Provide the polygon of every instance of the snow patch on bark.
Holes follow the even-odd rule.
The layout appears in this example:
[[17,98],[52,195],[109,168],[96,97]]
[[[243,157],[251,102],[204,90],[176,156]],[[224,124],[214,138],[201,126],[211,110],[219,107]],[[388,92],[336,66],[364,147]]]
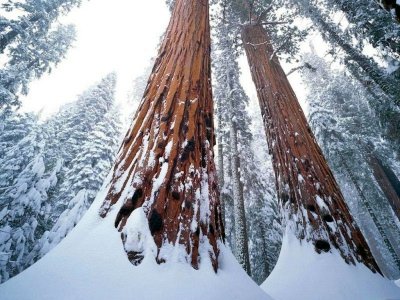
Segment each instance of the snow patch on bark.
[[142,206],[132,212],[127,221],[123,231],[126,237],[125,246],[125,250],[128,252],[133,251],[131,252],[143,253],[145,260],[150,258],[153,262],[157,254],[157,247],[151,234],[148,224],[148,220]]

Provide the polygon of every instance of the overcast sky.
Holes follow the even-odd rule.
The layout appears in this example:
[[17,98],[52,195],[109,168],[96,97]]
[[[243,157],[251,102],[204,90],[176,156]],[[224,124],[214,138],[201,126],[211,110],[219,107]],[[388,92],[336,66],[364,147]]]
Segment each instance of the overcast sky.
[[117,100],[123,101],[130,89],[134,78],[142,74],[152,57],[157,54],[157,47],[160,37],[166,28],[169,18],[169,12],[164,0],[148,0],[144,1],[124,0],[93,0],[83,2],[82,6],[74,10],[62,19],[62,23],[72,23],[76,25],[77,37],[74,48],[70,49],[66,57],[50,74],[32,82],[28,96],[22,97],[25,111],[40,111],[43,107],[45,116],[57,111],[61,104],[75,100],[78,94],[110,72],[116,71],[118,75]]
[[[168,24],[170,14],[164,0],[148,0],[144,1],[124,0],[95,0],[91,1],[84,1],[81,7],[75,9],[65,17],[60,22],[76,24],[77,38],[73,48],[69,50],[66,58],[49,74],[31,83],[28,96],[21,97],[24,111],[42,111],[42,117],[46,117],[57,111],[63,103],[74,101],[79,94],[110,72],[116,71],[118,76],[117,91],[117,102],[125,103],[128,94],[131,90],[133,79],[141,75],[149,64],[151,58],[157,54],[158,43]],[[249,71],[246,58],[242,57],[239,62],[242,69],[242,84],[255,105],[257,105],[255,89]],[[307,110],[305,99],[305,93],[299,74],[293,74],[289,78],[303,106]],[[291,66],[284,65],[286,72]]]

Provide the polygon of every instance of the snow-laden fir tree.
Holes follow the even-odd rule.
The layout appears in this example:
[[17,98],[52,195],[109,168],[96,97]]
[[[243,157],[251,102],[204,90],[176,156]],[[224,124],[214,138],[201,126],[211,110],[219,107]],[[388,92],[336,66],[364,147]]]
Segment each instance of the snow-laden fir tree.
[[27,265],[26,259],[35,244],[36,237],[36,230],[47,211],[48,207],[46,204],[48,190],[57,183],[56,174],[59,170],[47,170],[45,166],[43,149],[44,147],[44,138],[39,125],[34,123],[32,128],[28,135],[26,136],[7,151],[0,161],[0,180],[1,184],[0,197],[0,251],[1,255],[0,262],[0,282],[4,281],[22,271]]
[[[374,109],[383,126],[385,136],[394,142],[398,144],[400,140],[400,104],[399,100],[400,90],[400,76],[398,66],[399,56],[385,42],[385,38],[382,36],[380,42],[381,48],[375,48],[379,55],[383,57],[391,67],[386,69],[376,60],[376,56],[368,56],[361,50],[371,45],[377,46],[368,34],[363,34],[363,30],[351,30],[352,26],[347,30],[343,30],[340,25],[336,24],[333,20],[331,13],[332,9],[331,5],[319,5],[312,1],[306,0],[296,1],[289,2],[298,12],[298,14],[311,20],[324,39],[330,46],[330,54],[344,62],[347,68],[352,74],[358,80],[362,83],[373,97],[370,97],[371,108]],[[387,32],[382,32],[386,37],[396,45],[399,31],[398,25],[391,24]],[[397,37],[394,39],[390,38],[391,34]],[[370,17],[372,22],[374,17]],[[385,49],[382,44],[386,45]],[[362,26],[362,22],[358,25]]]
[[[311,126],[341,186],[353,214],[363,230],[382,269],[389,278],[397,278],[400,273],[400,229],[388,200],[374,177],[372,169],[368,162],[370,155],[375,155],[384,161],[394,170],[398,172],[400,165],[395,157],[393,146],[382,138],[382,128],[378,119],[369,105],[366,97],[371,97],[365,90],[361,84],[356,82],[349,76],[329,68],[328,63],[314,53],[307,53],[303,59],[313,68],[303,68],[303,76],[309,90],[310,100],[309,117]],[[372,154],[367,150],[372,143],[374,149]],[[356,189],[357,194],[353,195]]]
[[63,172],[64,179],[59,187],[57,196],[53,194],[53,202],[64,201],[66,207],[50,230],[44,234],[41,243],[40,256],[44,255],[61,241],[78,222],[89,207],[93,201],[112,165],[118,145],[120,133],[120,117],[118,108],[114,104],[104,116],[87,135],[85,139],[80,141],[82,144],[79,152],[76,156],[69,164],[68,169],[63,168]]
[[360,43],[363,44],[367,41],[374,47],[387,52],[387,54],[397,55],[397,58],[400,54],[400,24],[393,21],[391,14],[384,10],[383,11],[379,5],[373,5],[372,1],[368,0],[349,1],[343,0],[324,0],[322,4],[327,7],[332,11],[332,8],[344,13],[350,24],[345,29],[359,39]]
[[0,164],[1,172],[0,179],[1,233],[2,244],[1,281],[7,280],[29,266],[55,246],[75,226],[94,199],[113,161],[120,135],[120,119],[118,110],[114,102],[114,94],[116,79],[115,74],[110,74],[97,84],[81,95],[77,101],[66,105],[55,115],[41,125],[35,118],[26,118],[26,122],[22,124],[22,117],[8,117],[10,124],[6,123],[0,136],[9,137],[15,133],[15,140],[29,128],[28,134],[18,142],[5,143],[6,154]]
[[[248,217],[250,259],[252,272],[252,278],[259,284],[263,282],[272,271],[277,261],[281,249],[283,230],[282,226],[279,206],[275,188],[275,180],[271,158],[267,151],[260,151],[260,149],[268,149],[264,130],[258,104],[253,100],[250,104],[249,115],[251,119],[251,129],[252,137],[250,147],[245,142],[241,155],[245,160],[244,176],[246,189],[246,194],[248,199],[247,204]],[[251,153],[250,157],[243,152]]]
[[25,95],[28,93],[28,86],[30,81],[35,78],[40,78],[45,72],[50,72],[52,67],[64,58],[75,37],[75,31],[73,26],[69,25],[60,25],[57,29],[53,30],[41,39],[34,42],[35,47],[31,47],[23,43],[16,45],[11,45],[9,53],[10,58],[0,70],[0,108],[19,105],[18,94],[21,93]]
[[[52,67],[61,61],[65,56],[75,38],[75,30],[73,25],[67,25],[55,24],[59,15],[69,12],[71,8],[79,4],[81,0],[55,0],[49,1],[37,0],[15,1],[10,0],[5,3],[1,7],[9,12],[10,18],[0,17],[0,57],[2,64],[0,67],[0,108],[11,106],[19,106],[21,102],[17,99],[19,94],[27,94],[29,82],[33,79],[41,77],[45,73],[51,71]],[[18,16],[14,19],[11,17]]]
[[[7,13],[0,17],[0,53],[3,53],[9,45],[21,44],[25,43],[26,46],[35,47],[35,42],[38,42],[40,38],[44,37],[61,15],[65,15],[73,8],[80,5],[81,0],[52,0],[48,1],[44,0],[6,0],[1,6]],[[12,17],[16,15],[16,19]],[[8,15],[11,17],[6,17]]]
[[115,95],[116,75],[111,73],[79,96],[77,101],[63,106],[58,113],[46,122],[45,126],[48,132],[49,139],[46,148],[47,161],[49,165],[62,164],[61,170],[58,175],[58,184],[50,190],[48,202],[52,204],[52,210],[47,223],[47,228],[31,256],[32,263],[60,242],[76,224],[93,201],[112,164],[118,145],[120,134],[120,118],[118,110],[115,104]]
[[[225,180],[231,184],[233,212],[233,225],[235,236],[234,243],[235,255],[239,262],[250,276],[251,275],[248,245],[248,237],[245,206],[244,188],[242,180],[242,168],[239,153],[240,142],[239,141],[239,131],[244,131],[246,135],[249,130],[245,124],[250,122],[245,112],[246,106],[248,99],[240,85],[239,80],[239,68],[236,61],[237,57],[235,53],[234,33],[228,31],[229,22],[223,18],[218,29],[218,45],[216,58],[214,63],[216,68],[216,85],[215,94],[217,101],[219,124],[218,133],[222,139],[221,146],[223,147],[224,139],[230,143],[225,148],[229,147],[229,151],[226,156],[230,162],[227,166],[231,169],[227,172],[230,180]],[[220,177],[224,166],[220,165]],[[222,160],[224,152],[222,151]]]
[[0,111],[0,158],[4,157],[5,153],[12,147],[14,146],[32,130],[33,125],[36,121],[36,116],[32,114],[22,114],[15,113],[13,110],[5,109]]

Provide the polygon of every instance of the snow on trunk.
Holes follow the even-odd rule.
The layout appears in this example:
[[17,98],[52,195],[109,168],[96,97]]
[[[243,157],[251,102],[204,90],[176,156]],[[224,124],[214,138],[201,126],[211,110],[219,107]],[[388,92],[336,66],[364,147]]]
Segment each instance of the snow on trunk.
[[316,252],[320,253],[338,251],[346,262],[354,264],[360,262],[364,264],[374,272],[381,272],[361,232],[355,223],[343,198],[342,194],[306,120],[305,116],[274,51],[267,33],[261,24],[249,24],[242,29],[242,37],[253,80],[256,86],[270,151],[272,155],[278,195],[286,224],[299,240],[305,240],[312,243]]
[[[169,260],[175,251],[170,248],[175,247],[181,252],[180,259],[190,264],[197,269],[201,259],[211,259],[215,270],[218,270],[218,241],[222,241],[224,235],[221,215],[213,150],[215,142],[210,71],[210,33],[208,0],[179,0],[175,3],[174,10],[145,92],[134,121],[123,142],[116,162],[110,188],[100,212],[105,217],[114,204],[120,201],[124,203],[115,220],[115,227],[122,231],[132,211],[141,206],[149,220],[150,230],[158,249],[157,263],[163,263]],[[139,264],[143,254],[127,251],[128,256],[133,264]],[[123,232],[122,239],[125,244],[127,238]]]
[[[272,299],[251,280],[237,262],[230,251],[223,244],[219,243],[220,254],[218,258],[219,269],[217,273],[213,272],[213,265],[211,260],[203,259],[199,264],[199,270],[194,270],[189,264],[180,262],[178,258],[174,260],[169,260],[164,264],[157,264],[154,258],[157,254],[157,247],[153,239],[144,209],[140,207],[134,210],[128,219],[123,231],[126,236],[126,241],[124,247],[121,243],[121,234],[113,227],[117,214],[123,203],[118,202],[105,218],[101,218],[98,213],[109,186],[103,188],[90,208],[83,218],[64,240],[44,257],[29,268],[6,282],[0,285],[0,300],[11,300],[80,300],[95,299],[100,300],[116,299],[120,300],[137,299],[151,300],[155,299],[200,300],[240,299],[267,300]],[[126,255],[126,250],[140,252],[146,255],[139,266],[133,267]]]
[[249,254],[248,243],[248,236],[247,231],[245,211],[244,204],[243,185],[240,179],[240,172],[239,174],[240,166],[237,135],[236,121],[232,118],[230,125],[230,139],[232,154],[232,174],[233,196],[234,208],[235,224],[234,222],[235,231],[236,256],[239,262],[245,270],[249,275],[251,274]]

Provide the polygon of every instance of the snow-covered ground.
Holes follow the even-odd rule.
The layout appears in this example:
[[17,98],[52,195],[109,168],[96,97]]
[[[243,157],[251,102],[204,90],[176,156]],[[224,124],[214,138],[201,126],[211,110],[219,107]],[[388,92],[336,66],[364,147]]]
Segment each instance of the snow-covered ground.
[[[115,206],[105,219],[98,217],[98,211],[105,195],[101,193],[81,221],[67,237],[53,250],[38,262],[23,272],[0,286],[0,299],[4,300],[97,299],[114,299],[118,300],[129,299],[172,299],[176,300],[219,299],[272,300],[262,289],[276,300],[314,300],[353,300],[357,299],[368,300],[400,299],[400,289],[393,282],[373,273],[363,265],[352,266],[345,263],[338,253],[317,254],[310,243],[301,243],[288,233],[285,236],[279,260],[273,272],[260,288],[245,273],[235,259],[229,249],[221,244],[220,269],[216,275],[213,271],[210,262],[203,262],[197,272],[188,264],[173,260],[168,263],[160,265],[156,264],[152,253],[155,245],[150,236],[147,221],[141,209],[135,210],[129,219],[125,229],[128,239],[126,245],[134,250],[144,250],[147,255],[140,265],[135,267],[128,260],[121,241],[120,234],[114,227],[115,217],[120,205]],[[136,241],[138,231],[143,238]]]
[[[176,300],[215,299],[259,299],[267,300],[272,299],[252,281],[242,269],[229,250],[222,245],[220,257],[220,269],[216,275],[210,265],[205,263],[200,266],[200,270],[196,271],[190,265],[178,262],[157,265],[151,255],[147,256],[139,266],[135,267],[128,260],[121,241],[120,234],[114,227],[115,216],[118,210],[117,204],[104,220],[98,216],[98,211],[103,199],[104,195],[99,195],[89,210],[78,225],[74,229],[57,247],[35,264],[15,277],[0,286],[0,300],[49,300],[110,299],[122,300],[127,299],[172,299]],[[141,223],[141,213],[139,208],[131,225],[130,230]]]
[[314,251],[312,244],[305,242],[301,243],[294,237],[289,234],[285,234],[282,249],[276,266],[272,273],[261,286],[270,296],[277,300],[305,299],[310,300],[354,300],[358,299],[367,300],[400,300],[400,289],[391,281],[377,274],[373,274],[368,268],[361,264],[355,266],[346,264],[338,252],[318,254]]

